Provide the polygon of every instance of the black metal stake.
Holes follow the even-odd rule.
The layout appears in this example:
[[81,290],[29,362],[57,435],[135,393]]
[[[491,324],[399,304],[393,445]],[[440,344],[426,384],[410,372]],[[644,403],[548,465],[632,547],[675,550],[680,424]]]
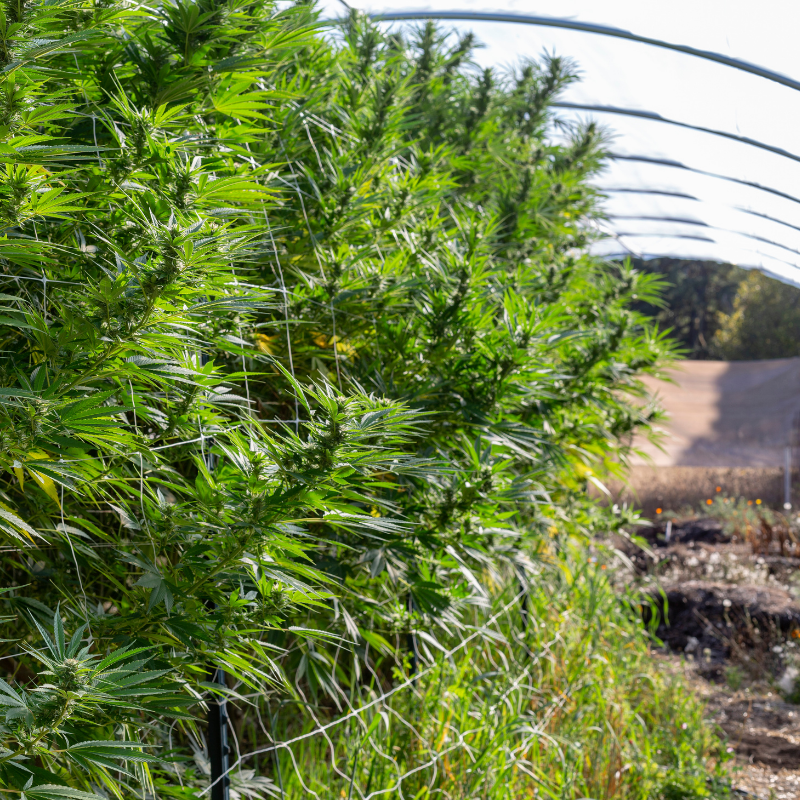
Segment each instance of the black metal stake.
[[[412,631],[407,632],[407,647],[411,656],[411,675],[416,675],[419,667],[419,659],[417,641],[415,633]],[[413,613],[414,607],[413,599],[411,593],[409,592],[407,600],[407,607],[410,616]]]
[[527,632],[529,623],[529,610],[528,606],[529,600],[527,582],[527,577],[523,566],[517,564],[517,573],[521,596],[520,607],[520,614],[522,622],[523,632]]
[[[208,699],[208,720],[207,739],[211,778],[211,787],[210,800],[229,800],[230,792],[228,732],[228,718],[225,696],[210,692]],[[211,451],[214,443],[214,438],[204,439],[201,428],[201,445],[206,466],[210,473],[215,465],[215,458]],[[218,668],[213,668],[209,681],[226,688],[225,673]],[[209,360],[208,354],[204,352],[200,361],[204,366]],[[211,611],[214,607],[213,602],[207,601],[206,605]]]
[[[211,693],[208,699],[208,726],[207,739],[212,781],[210,800],[229,800],[230,779],[228,772],[229,765],[228,732],[228,718],[225,698]],[[225,673],[216,668],[211,677],[211,682],[225,687]]]
[[407,646],[411,656],[411,674],[414,675],[418,672],[418,651],[416,637],[412,631],[407,634]]

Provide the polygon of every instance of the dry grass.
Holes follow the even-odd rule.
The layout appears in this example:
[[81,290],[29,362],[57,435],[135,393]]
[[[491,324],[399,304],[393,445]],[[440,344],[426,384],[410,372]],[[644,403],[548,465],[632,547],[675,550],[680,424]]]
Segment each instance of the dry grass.
[[[646,516],[654,517],[658,508],[677,510],[688,506],[695,508],[718,495],[717,486],[724,495],[755,501],[760,498],[763,505],[773,508],[782,508],[784,501],[784,473],[782,468],[674,467],[632,466],[627,483],[612,480],[608,484],[614,503],[627,503],[641,509]],[[794,496],[800,496],[800,485],[793,490]],[[800,476],[793,474],[793,481],[797,481]],[[598,490],[593,491],[599,496]]]

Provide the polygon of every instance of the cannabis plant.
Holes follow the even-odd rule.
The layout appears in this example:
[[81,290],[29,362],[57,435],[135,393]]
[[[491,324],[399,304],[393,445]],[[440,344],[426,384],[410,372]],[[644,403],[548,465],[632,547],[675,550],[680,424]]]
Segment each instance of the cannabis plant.
[[[533,560],[558,557],[565,536],[609,526],[585,494],[586,484],[624,461],[632,433],[654,418],[636,375],[657,369],[670,347],[630,303],[657,300],[653,280],[586,255],[597,197],[587,181],[603,164],[603,135],[593,124],[568,130],[565,144],[553,144],[551,101],[575,76],[570,62],[553,57],[503,75],[471,68],[472,37],[453,41],[434,26],[386,34],[355,15],[326,30],[308,3],[286,8],[265,0],[165,0],[147,8],[99,0],[9,1],[0,12],[0,161],[2,356],[0,381],[0,525],[2,529],[7,682],[0,683],[0,789],[44,800],[125,794],[141,783],[150,792],[187,796],[206,783],[202,717],[210,693],[232,699],[232,727],[256,750],[272,735],[251,720],[290,701],[314,714],[353,701],[367,672],[388,685],[402,669],[417,670],[499,586],[528,585]],[[235,791],[260,797],[274,788],[253,775]]]

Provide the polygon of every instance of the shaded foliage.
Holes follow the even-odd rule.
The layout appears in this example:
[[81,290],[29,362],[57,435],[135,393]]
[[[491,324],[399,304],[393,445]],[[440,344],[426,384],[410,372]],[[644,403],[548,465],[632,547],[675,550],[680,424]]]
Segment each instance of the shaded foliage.
[[661,258],[634,261],[636,268],[663,279],[663,288],[659,304],[639,303],[637,307],[654,318],[662,328],[670,329],[671,336],[682,346],[686,357],[693,359],[720,358],[715,340],[725,316],[733,311],[735,296],[747,272],[731,265],[680,259]]
[[800,355],[800,315],[798,311],[800,296],[798,289],[755,270],[749,271],[730,265],[708,262],[663,258],[633,261],[636,269],[663,279],[660,301],[656,304],[637,302],[634,307],[651,317],[677,341],[686,357],[693,359],[750,360],[791,357]]

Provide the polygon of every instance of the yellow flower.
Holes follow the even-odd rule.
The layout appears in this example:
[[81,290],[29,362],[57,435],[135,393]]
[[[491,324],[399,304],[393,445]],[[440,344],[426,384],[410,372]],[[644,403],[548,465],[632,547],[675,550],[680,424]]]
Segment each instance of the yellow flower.
[[278,338],[278,336],[270,336],[259,333],[255,335],[257,348],[262,352],[273,356],[275,352],[273,347],[272,342]]
[[314,343],[321,348],[326,348],[336,346],[336,352],[347,357],[354,358],[357,354],[355,347],[345,340],[341,339],[337,336],[330,338],[324,334],[312,334]]

